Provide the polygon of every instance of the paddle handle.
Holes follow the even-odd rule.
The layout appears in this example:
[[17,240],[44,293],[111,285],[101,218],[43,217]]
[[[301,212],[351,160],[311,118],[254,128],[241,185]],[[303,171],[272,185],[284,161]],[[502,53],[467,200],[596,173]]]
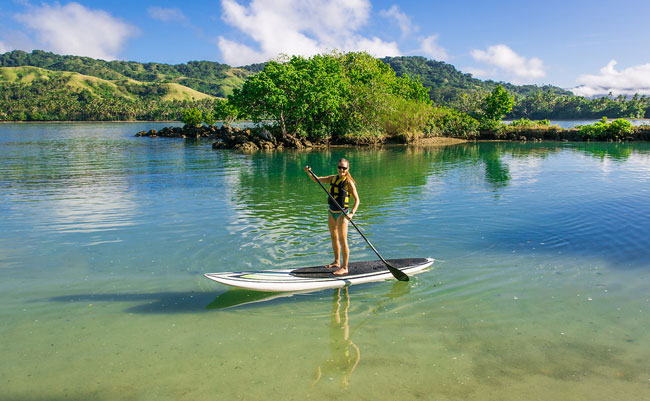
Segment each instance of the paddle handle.
[[341,206],[337,201],[323,185],[312,171],[310,167],[306,166],[307,171],[328,195],[328,196],[353,226],[367,243],[397,280],[402,281],[409,281],[409,277],[405,273],[398,269],[392,266],[386,261],[358,227],[351,218],[348,217],[347,214]]

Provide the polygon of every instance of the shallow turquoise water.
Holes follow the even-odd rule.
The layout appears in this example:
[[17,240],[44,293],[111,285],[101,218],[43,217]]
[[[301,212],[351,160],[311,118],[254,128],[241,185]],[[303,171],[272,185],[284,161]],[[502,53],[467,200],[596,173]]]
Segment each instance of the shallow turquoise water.
[[[536,399],[644,400],[650,392],[650,325],[649,320],[650,144],[475,143],[443,148],[336,149],[312,152],[287,152],[247,155],[211,150],[211,142],[134,138],[135,131],[163,126],[155,124],[4,124],[0,126],[0,378],[1,400],[72,400],[355,399],[507,400]],[[362,201],[356,221],[385,257],[435,257],[434,269],[407,283],[386,282],[275,298],[251,292],[230,290],[201,276],[203,272],[295,267],[331,261],[324,194],[300,169],[308,163],[318,175],[330,174],[341,156],[349,159]],[[375,258],[359,236],[349,234],[354,260]]]

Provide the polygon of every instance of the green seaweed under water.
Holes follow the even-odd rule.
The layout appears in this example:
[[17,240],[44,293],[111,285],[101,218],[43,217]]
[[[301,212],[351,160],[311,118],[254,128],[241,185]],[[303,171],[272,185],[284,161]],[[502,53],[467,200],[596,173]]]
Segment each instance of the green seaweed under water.
[[[0,323],[0,400],[306,400],[352,399],[437,400],[646,400],[650,389],[649,257],[650,211],[650,148],[649,144],[475,143],[443,148],[340,149],[312,152],[282,152],[248,155],[212,150],[209,142],[134,138],[132,133],[153,127],[149,124],[9,124],[0,126]],[[389,281],[310,293],[278,294],[229,289],[202,277],[205,272],[301,267],[331,261],[326,222],[326,199],[300,168],[308,163],[318,175],[330,174],[342,156],[348,157],[362,200],[356,222],[385,257],[435,257],[433,269],[404,282]],[[375,258],[363,240],[351,232],[350,243],[354,260]]]

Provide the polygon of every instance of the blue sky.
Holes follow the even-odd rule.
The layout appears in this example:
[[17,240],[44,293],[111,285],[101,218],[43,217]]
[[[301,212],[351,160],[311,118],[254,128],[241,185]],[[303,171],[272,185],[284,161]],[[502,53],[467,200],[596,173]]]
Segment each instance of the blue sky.
[[650,33],[650,1],[549,0],[544,2],[503,1],[497,2],[460,0],[454,1],[328,0],[252,0],[144,1],[132,0],[59,2],[18,0],[1,0],[0,9],[0,51],[43,49],[62,54],[73,54],[105,59],[182,63],[192,60],[210,60],[237,66],[275,58],[280,53],[309,55],[330,50],[364,50],[379,57],[389,55],[418,55],[447,62],[481,79],[502,80],[515,83],[554,84],[588,96],[608,92],[631,94],[635,92],[650,94],[650,54],[647,43]]

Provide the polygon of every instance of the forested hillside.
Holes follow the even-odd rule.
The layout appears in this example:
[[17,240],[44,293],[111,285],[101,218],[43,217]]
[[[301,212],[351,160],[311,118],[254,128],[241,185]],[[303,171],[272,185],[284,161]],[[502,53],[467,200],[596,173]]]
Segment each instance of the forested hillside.
[[417,56],[386,57],[381,60],[388,64],[400,75],[407,74],[412,77],[419,76],[424,86],[430,88],[430,98],[437,103],[444,104],[452,103],[461,95],[467,93],[482,92],[486,93],[493,90],[499,83],[511,94],[526,96],[538,91],[547,91],[559,95],[572,95],[572,92],[553,86],[524,85],[520,86],[508,83],[491,81],[484,81],[474,78],[470,74],[466,74],[459,71],[452,65],[444,62],[432,60]]

